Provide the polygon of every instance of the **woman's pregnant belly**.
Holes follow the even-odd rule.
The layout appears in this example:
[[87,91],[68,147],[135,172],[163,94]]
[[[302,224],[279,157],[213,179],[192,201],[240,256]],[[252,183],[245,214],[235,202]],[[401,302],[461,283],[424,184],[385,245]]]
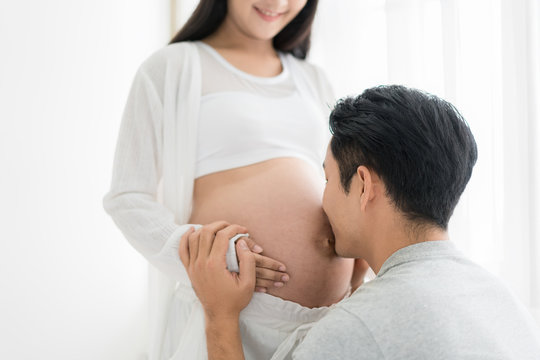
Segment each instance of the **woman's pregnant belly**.
[[283,288],[268,288],[269,294],[310,307],[328,306],[342,299],[347,293],[352,273],[353,261],[335,256],[333,245],[333,237],[330,225],[322,209],[323,179],[314,167],[302,160],[291,158],[279,158],[240,168],[215,173],[198,178],[195,182],[192,216],[189,223],[206,224],[220,220],[248,227],[250,235],[264,250],[263,254],[283,262],[286,266],[290,279]]

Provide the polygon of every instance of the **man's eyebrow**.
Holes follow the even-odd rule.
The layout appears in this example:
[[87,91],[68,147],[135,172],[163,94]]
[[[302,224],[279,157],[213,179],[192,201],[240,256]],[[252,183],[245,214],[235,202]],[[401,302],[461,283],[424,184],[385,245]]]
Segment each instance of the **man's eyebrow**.
[[323,162],[322,165],[323,169],[325,169],[325,162]]

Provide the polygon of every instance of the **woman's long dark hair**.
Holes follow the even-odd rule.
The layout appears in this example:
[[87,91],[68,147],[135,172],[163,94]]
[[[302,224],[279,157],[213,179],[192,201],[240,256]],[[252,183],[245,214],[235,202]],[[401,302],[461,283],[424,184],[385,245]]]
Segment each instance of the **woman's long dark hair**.
[[[301,59],[305,59],[310,49],[310,43],[311,29],[317,6],[318,0],[308,0],[305,6],[294,19],[273,38],[273,45],[275,49],[283,52],[290,53],[296,57]],[[169,44],[185,41],[193,41],[200,40],[214,33],[222,23],[227,13],[227,0],[201,0],[191,16],[186,23],[174,37]]]

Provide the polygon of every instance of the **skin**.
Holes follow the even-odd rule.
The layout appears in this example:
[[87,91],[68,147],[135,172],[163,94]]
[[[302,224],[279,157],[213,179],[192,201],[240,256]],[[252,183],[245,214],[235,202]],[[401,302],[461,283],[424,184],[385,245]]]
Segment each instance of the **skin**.
[[[207,175],[196,180],[194,190],[194,200],[190,223],[205,224],[211,223],[219,219],[233,224],[241,224],[249,229],[250,239],[254,239],[264,250],[263,254],[268,257],[278,259],[287,266],[287,274],[269,273],[265,275],[263,267],[259,267],[257,290],[261,287],[266,287],[263,291],[271,295],[309,307],[316,307],[330,305],[342,299],[348,291],[353,265],[351,260],[337,257],[334,250],[332,229],[322,208],[322,197],[324,189],[324,179],[313,166],[300,159],[286,158],[278,158],[238,168]],[[290,277],[284,280],[278,275]]]
[[[269,77],[278,75],[283,70],[277,53],[272,44],[272,40],[303,8],[308,0],[228,0],[228,13],[224,21],[215,33],[202,40],[218,51],[227,61],[240,70],[256,76]],[[260,10],[273,12],[279,14],[275,20],[265,20],[260,14]]]
[[286,272],[286,266],[281,262],[269,257],[262,255],[264,249],[251,238],[249,237],[244,237],[243,239],[249,249],[253,254],[255,260],[256,272],[256,291],[266,292],[268,287],[274,286],[279,287],[283,286],[289,279],[289,276]]
[[[236,248],[240,273],[231,273],[226,268],[225,255],[227,251],[229,239],[239,233],[244,233],[247,229],[238,225],[230,225],[225,222],[216,222],[196,231],[192,229],[182,236],[179,251],[180,257],[190,277],[194,289],[201,302],[205,312],[208,358],[212,360],[225,359],[244,359],[239,328],[239,312],[250,302],[255,286],[255,257],[243,239],[238,240]],[[244,294],[240,298],[238,294]],[[238,301],[228,301],[234,299]]]
[[[378,272],[385,261],[396,251],[411,244],[428,241],[447,240],[447,232],[434,226],[419,226],[406,220],[402,213],[395,207],[386,193],[385,184],[377,174],[365,166],[359,166],[351,182],[350,190],[347,195],[341,185],[338,165],[328,147],[324,165],[327,182],[323,199],[323,206],[335,233],[335,249],[339,256],[355,258],[364,258],[374,271]],[[180,250],[180,256],[188,271],[197,295],[202,302],[206,315],[206,329],[209,354],[209,359],[244,359],[238,324],[239,313],[252,297],[255,276],[253,255],[238,243],[241,273],[237,276],[224,271],[225,240],[217,233],[214,239],[206,238],[204,255],[193,260],[190,255],[201,241],[197,233],[186,234],[182,239]],[[240,230],[231,225],[222,229],[228,234]],[[197,274],[193,273],[193,268],[197,268]]]
[[[228,14],[218,30],[203,40],[206,43],[214,48],[230,63],[237,68],[250,74],[265,77],[277,76],[282,71],[281,62],[277,53],[272,45],[272,38],[292,20],[306,4],[307,0],[286,1],[280,0],[276,1],[262,0],[248,2],[244,0],[228,0]],[[268,292],[268,288],[282,288],[290,278],[289,274],[285,273],[286,266],[282,263],[262,255],[263,249],[251,239],[246,239],[249,247],[257,254],[257,284],[256,290],[260,292]],[[205,216],[194,215],[189,221],[195,223],[206,223]],[[204,193],[204,188],[199,181],[195,185],[195,189]],[[262,17],[260,12],[271,12],[273,16]],[[223,178],[219,178],[218,183],[223,182]],[[209,188],[215,188],[214,184],[210,184]]]
[[[310,255],[298,253],[299,259],[291,259],[290,278],[296,279],[299,284],[288,288],[297,290],[297,294],[288,292],[285,285],[289,279],[289,275],[278,271],[283,264],[272,263],[270,258],[265,259],[267,265],[261,265],[259,257],[245,249],[243,240],[236,243],[240,267],[240,275],[231,274],[226,269],[224,261],[226,251],[225,240],[239,233],[255,231],[221,222],[209,224],[207,220],[219,218],[214,214],[205,214],[198,211],[198,194],[206,193],[205,189],[216,189],[236,176],[230,173],[212,175],[197,180],[195,184],[194,213],[190,222],[208,224],[197,232],[187,232],[181,241],[180,256],[193,281],[195,291],[201,300],[205,310],[207,343],[209,359],[243,359],[238,320],[239,313],[249,302],[255,289],[266,292],[310,306],[309,300],[319,298],[312,306],[328,305],[337,301],[345,295],[346,287],[337,297],[322,299],[320,295],[340,293],[335,290],[337,279],[350,279],[352,268],[350,261],[336,257],[332,242],[324,236],[319,239],[313,239],[313,243],[303,244],[312,247]],[[306,4],[307,0],[228,0],[228,13],[223,23],[215,33],[203,40],[235,67],[252,75],[272,78],[282,72],[281,62],[272,44],[272,38],[295,17]],[[312,296],[301,288],[302,283],[306,284],[306,279],[317,279],[317,273],[311,274],[309,267],[299,268],[296,274],[293,266],[314,254],[318,254],[330,270],[329,258],[335,273],[328,273],[326,278],[333,280],[325,283]],[[357,262],[355,275],[351,284],[353,290],[362,283],[366,267],[365,263]],[[281,259],[279,251],[287,247],[281,246],[271,249],[269,245],[262,243],[263,247],[269,250],[266,255]],[[284,159],[277,159],[256,166],[272,166],[277,162],[291,161]],[[320,231],[314,226],[307,226],[322,234],[331,233],[330,229]],[[199,242],[204,245],[202,253],[197,246]],[[213,177],[219,177],[218,181],[212,182]],[[321,219],[325,216],[320,208]],[[271,12],[270,17],[263,12]],[[227,306],[222,303],[226,298]],[[219,205],[212,209],[220,209]],[[239,299],[238,294],[244,295]]]
[[[265,250],[260,254],[268,266],[257,261],[257,279],[256,290],[309,307],[328,306],[342,299],[351,288],[357,287],[364,277],[357,273],[352,284],[353,261],[335,256],[332,230],[322,207],[322,193],[325,185],[318,171],[304,160],[282,157],[206,175],[195,180],[192,213],[188,223],[207,224],[220,220],[247,226],[251,237]],[[232,65],[242,71],[260,77],[274,77],[283,71],[280,59],[271,41],[305,6],[308,0],[228,0],[228,14],[217,31],[201,41],[211,46]],[[270,263],[271,259],[279,259],[281,264]],[[286,265],[286,272],[278,270],[281,265]],[[271,13],[270,18],[262,12]]]
[[378,273],[383,264],[393,253],[402,248],[420,242],[442,240],[449,239],[446,231],[434,226],[425,226],[419,227],[407,220],[401,212],[397,210],[392,201],[387,195],[385,184],[375,172],[364,166],[359,166],[355,175],[353,176],[348,194],[346,194],[341,184],[338,164],[332,154],[329,146],[324,165],[327,182],[323,198],[323,208],[327,214],[336,238],[336,251],[340,256],[352,258],[361,258],[365,259],[374,272]]

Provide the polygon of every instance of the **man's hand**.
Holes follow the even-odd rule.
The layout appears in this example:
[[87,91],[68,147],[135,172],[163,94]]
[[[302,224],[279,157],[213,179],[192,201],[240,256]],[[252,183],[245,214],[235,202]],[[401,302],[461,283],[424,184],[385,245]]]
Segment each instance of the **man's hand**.
[[202,304],[208,320],[218,319],[219,320],[228,319],[237,321],[240,311],[247,306],[252,297],[256,282],[255,269],[255,256],[249,249],[244,239],[237,240],[236,248],[240,273],[232,273],[227,270],[226,263],[226,256],[229,239],[238,234],[247,232],[247,228],[237,225],[229,225],[225,222],[217,222],[205,226],[195,231],[191,229],[182,236],[179,253],[182,261],[190,278],[195,292]]
[[[246,242],[249,249],[254,253],[256,262],[256,280],[255,291],[265,293],[271,288],[279,288],[285,286],[289,280],[289,276],[286,272],[286,266],[282,263],[272,258],[263,255],[263,248],[251,237],[243,238]],[[230,224],[224,221],[213,223],[209,225],[217,224],[230,225]]]
[[255,254],[250,251],[244,239],[237,240],[236,249],[239,265],[239,273],[230,272],[227,268],[226,261],[226,255],[230,238],[238,234],[245,233],[247,229],[238,225],[230,225],[225,222],[218,222],[204,226],[196,231],[192,228],[182,236],[180,244],[179,254],[189,276],[196,294],[202,304],[205,312],[208,360],[217,360],[244,359],[239,326],[239,315],[241,310],[246,307],[252,297],[255,286]]

